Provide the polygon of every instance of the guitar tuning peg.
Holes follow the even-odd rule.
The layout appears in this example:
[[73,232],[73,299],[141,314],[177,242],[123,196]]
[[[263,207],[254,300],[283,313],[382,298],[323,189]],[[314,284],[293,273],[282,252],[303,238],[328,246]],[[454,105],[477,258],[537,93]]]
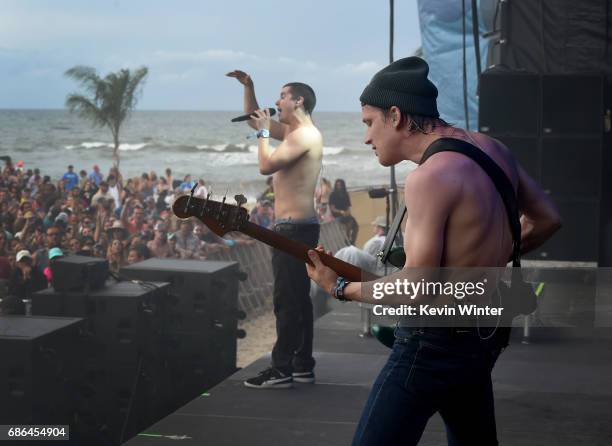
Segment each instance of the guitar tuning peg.
[[240,194],[234,196],[235,200],[238,206],[240,207],[246,203],[247,201],[246,197],[244,195]]
[[189,210],[189,207],[194,196],[195,191],[198,185],[198,183],[196,183],[192,188],[188,199],[185,205],[184,212],[185,213],[187,214]]

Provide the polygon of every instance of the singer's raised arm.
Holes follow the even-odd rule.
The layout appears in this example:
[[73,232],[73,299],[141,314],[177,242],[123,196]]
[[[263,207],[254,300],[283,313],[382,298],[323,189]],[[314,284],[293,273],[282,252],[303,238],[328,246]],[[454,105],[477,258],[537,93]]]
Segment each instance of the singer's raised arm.
[[258,158],[261,175],[270,175],[282,169],[286,169],[308,153],[310,147],[318,145],[322,145],[320,133],[312,131],[311,129],[302,128],[289,133],[285,140],[274,150],[270,150],[267,140],[263,137],[259,142]]
[[[239,70],[234,70],[234,71],[227,73],[226,76],[236,78],[244,87],[244,93],[243,108],[245,113],[250,113],[260,108],[257,101],[254,88],[254,84],[250,75],[243,71]],[[288,126],[272,119],[270,125],[270,136],[280,141],[283,140],[288,132]],[[246,121],[250,127],[256,130],[256,127],[253,120]]]

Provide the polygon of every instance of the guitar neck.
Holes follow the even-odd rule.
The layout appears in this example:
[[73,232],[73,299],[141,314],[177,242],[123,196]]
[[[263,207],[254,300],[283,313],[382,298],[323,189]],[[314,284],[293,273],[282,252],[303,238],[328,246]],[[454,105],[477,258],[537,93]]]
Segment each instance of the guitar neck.
[[[312,264],[306,253],[313,248],[301,242],[292,240],[277,233],[251,222],[245,222],[239,231],[270,246],[293,256],[307,263]],[[369,274],[357,267],[327,254],[318,252],[319,256],[324,264],[335,271],[339,275],[352,282],[360,282]]]

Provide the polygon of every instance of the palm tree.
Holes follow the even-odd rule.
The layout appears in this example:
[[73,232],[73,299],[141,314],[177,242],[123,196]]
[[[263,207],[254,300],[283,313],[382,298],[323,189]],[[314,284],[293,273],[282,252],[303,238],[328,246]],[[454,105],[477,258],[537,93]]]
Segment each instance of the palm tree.
[[148,68],[143,66],[132,72],[128,69],[122,69],[115,73],[110,73],[103,78],[99,76],[94,68],[85,66],[76,66],[64,72],[66,76],[78,81],[88,94],[71,93],[66,97],[66,107],[72,112],[92,122],[94,126],[107,127],[111,130],[113,138],[113,161],[115,166],[119,168],[119,136],[122,125],[135,107],[142,88],[143,83],[148,73]]

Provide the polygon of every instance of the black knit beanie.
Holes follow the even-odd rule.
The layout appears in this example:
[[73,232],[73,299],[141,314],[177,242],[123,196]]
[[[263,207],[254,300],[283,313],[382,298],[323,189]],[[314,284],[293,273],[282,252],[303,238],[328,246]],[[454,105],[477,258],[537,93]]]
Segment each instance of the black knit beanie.
[[426,116],[435,118],[439,117],[436,102],[438,91],[434,84],[426,78],[430,69],[428,65],[423,59],[416,57],[407,57],[396,61],[376,73],[361,95],[359,100],[364,104],[374,106],[385,110],[395,105],[404,113]]

